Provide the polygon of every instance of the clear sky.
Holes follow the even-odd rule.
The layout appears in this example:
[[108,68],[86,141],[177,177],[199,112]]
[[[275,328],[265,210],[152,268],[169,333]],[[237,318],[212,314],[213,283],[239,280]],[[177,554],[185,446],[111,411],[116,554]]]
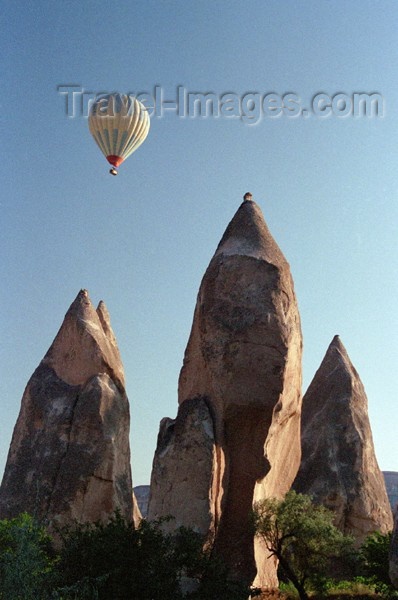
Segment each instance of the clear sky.
[[[398,2],[394,1],[299,1],[229,0],[175,1],[67,2],[6,0],[2,6],[0,45],[2,59],[1,134],[2,180],[0,191],[1,238],[0,243],[0,474],[3,470],[24,387],[53,340],[67,310],[81,288],[87,288],[95,305],[102,298],[108,307],[124,363],[132,417],[131,443],[134,485],[148,483],[160,418],[177,414],[177,380],[190,330],[198,286],[215,248],[246,191],[250,191],[262,209],[269,228],[290,263],[301,314],[304,340],[304,392],[335,334],[339,334],[366,388],[377,456],[382,470],[398,470],[398,418],[397,383],[398,361],[397,272]],[[192,92],[280,94],[295,93],[308,110],[314,94],[380,93],[384,99],[384,117],[298,116],[265,117],[252,126],[238,118],[183,118],[168,110],[162,118],[151,117],[151,130],[145,144],[121,166],[119,177],[110,177],[106,161],[89,135],[86,117],[67,118],[64,99],[56,86],[78,84],[88,91],[151,92],[156,84],[163,87],[165,99],[172,100],[179,85]]]

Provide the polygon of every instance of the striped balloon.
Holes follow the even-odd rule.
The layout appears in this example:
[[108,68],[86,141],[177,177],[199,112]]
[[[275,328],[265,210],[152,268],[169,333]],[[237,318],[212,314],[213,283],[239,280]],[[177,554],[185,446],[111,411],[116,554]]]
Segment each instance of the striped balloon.
[[110,164],[115,168],[110,170],[112,174],[117,174],[116,168],[143,143],[149,133],[150,121],[146,108],[136,99],[126,95],[116,93],[99,96],[92,105],[89,114],[89,125],[90,131],[96,142]]

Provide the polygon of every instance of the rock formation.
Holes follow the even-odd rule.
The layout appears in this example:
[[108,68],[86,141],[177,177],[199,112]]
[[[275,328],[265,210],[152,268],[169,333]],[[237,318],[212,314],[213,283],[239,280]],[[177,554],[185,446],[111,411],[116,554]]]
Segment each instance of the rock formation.
[[385,480],[386,489],[389,500],[393,513],[396,509],[398,504],[398,472],[388,471],[383,471],[384,480]]
[[335,336],[303,399],[302,422],[302,460],[298,474],[293,486],[296,491],[312,495],[317,502],[324,505],[336,513],[335,524],[342,531],[353,535],[358,543],[362,542],[368,533],[377,529],[384,533],[392,529],[392,515],[386,491],[384,480],[376,459],[368,415],[366,394],[362,383],[339,337]]
[[134,494],[141,514],[143,518],[147,518],[150,487],[149,485],[134,486]]
[[148,512],[148,519],[171,515],[176,519],[167,528],[173,529],[182,525],[191,527],[205,535],[214,532],[213,514],[210,502],[212,480],[215,476],[214,472],[217,468],[216,450],[212,415],[207,400],[199,396],[186,400],[181,406],[176,420],[165,418],[161,421],[153,467]]
[[282,496],[288,491],[296,475],[300,460],[299,426],[301,402],[301,363],[302,341],[299,315],[288,263],[268,230],[260,209],[254,202],[244,201],[226,230],[205,274],[200,287],[190,336],[179,381],[179,410],[176,420],[164,419],[161,424],[152,472],[149,519],[172,513],[176,519],[175,525],[193,526],[208,537],[239,577],[251,583],[257,573],[256,585],[277,585],[275,563],[267,558],[269,553],[254,539],[247,524],[253,501],[270,496]]
[[[64,525],[75,520],[79,522],[105,520],[118,508],[127,519],[132,520],[133,506],[129,442],[129,403],[125,392],[123,367],[106,308],[102,301],[95,311],[86,291],[82,290],[72,304],[52,345],[27,384],[22,400],[21,410],[15,427],[0,492],[0,518],[10,518],[24,511],[34,514],[52,528],[57,525]],[[135,510],[134,519],[139,519],[139,513]]]
[[390,554],[389,573],[391,581],[398,590],[398,509],[395,513],[395,525],[391,543],[390,550]]

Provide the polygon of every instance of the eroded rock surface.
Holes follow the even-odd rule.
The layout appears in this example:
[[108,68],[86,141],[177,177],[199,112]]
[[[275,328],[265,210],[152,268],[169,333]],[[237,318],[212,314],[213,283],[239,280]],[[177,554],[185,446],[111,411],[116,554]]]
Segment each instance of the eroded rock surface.
[[127,519],[140,519],[137,510],[133,513],[133,506],[129,440],[129,403],[125,392],[123,367],[105,304],[101,302],[96,311],[91,303],[86,290],[82,290],[72,304],[52,345],[29,381],[23,395],[21,409],[14,431],[0,492],[0,518],[10,518],[24,511],[34,514],[50,526],[67,524],[75,520],[79,522],[105,520],[118,508]]
[[392,508],[393,514],[397,508],[398,504],[398,472],[388,471],[384,471],[383,474],[385,482],[386,487],[387,495],[389,499],[391,508]]
[[[253,540],[247,521],[254,501],[269,496],[283,496],[291,486],[300,462],[299,424],[301,403],[301,363],[302,341],[299,315],[288,263],[268,230],[260,209],[254,202],[247,201],[242,204],[229,225],[205,274],[199,290],[192,328],[179,381],[179,412],[175,421],[162,421],[154,462],[149,509],[150,519],[172,513],[181,525],[192,526],[205,533],[238,576],[251,583],[257,574],[256,584],[277,586],[275,563],[266,558],[269,553]],[[174,489],[174,481],[178,481],[179,491]]]
[[353,534],[358,544],[362,542],[368,533],[377,529],[384,533],[392,529],[392,515],[384,480],[376,459],[368,414],[367,399],[363,385],[357,372],[353,366],[339,336],[335,336],[331,343],[321,364],[303,399],[302,424],[302,461],[293,487],[298,492],[313,495],[315,500],[336,512],[335,524],[341,531]]
[[389,573],[391,581],[398,590],[398,509],[395,513],[395,525],[390,550],[390,560]]
[[[215,459],[215,443],[212,417],[206,399],[198,397],[186,401],[181,406],[176,420],[165,418],[161,421],[152,473],[148,515],[150,519],[159,516],[173,515],[174,519],[164,529],[171,530],[189,523],[195,530],[206,536],[212,528],[214,516],[209,507],[209,482],[212,478]],[[157,493],[160,488],[163,493]]]
[[150,489],[150,485],[140,485],[134,487],[134,494],[140,512],[143,518],[146,518],[148,513],[148,508]]

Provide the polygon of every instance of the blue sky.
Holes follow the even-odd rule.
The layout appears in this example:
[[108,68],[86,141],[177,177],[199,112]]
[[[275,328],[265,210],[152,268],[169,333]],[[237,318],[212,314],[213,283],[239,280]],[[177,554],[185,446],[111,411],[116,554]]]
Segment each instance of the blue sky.
[[[246,191],[252,192],[274,236],[291,265],[301,315],[304,340],[304,392],[335,334],[339,334],[366,388],[377,456],[383,470],[398,470],[398,411],[396,374],[398,369],[397,197],[398,69],[398,4],[394,1],[256,1],[216,0],[149,2],[4,2],[0,46],[3,64],[0,122],[2,160],[0,266],[0,473],[4,466],[24,387],[51,343],[68,308],[81,287],[87,288],[95,305],[102,298],[108,306],[125,367],[132,417],[132,460],[134,485],[148,483],[160,418],[176,414],[178,376],[190,330],[198,286],[218,242]],[[178,84],[193,92],[297,94],[307,109],[315,93],[381,93],[384,99],[384,117],[264,117],[255,125],[247,125],[238,118],[179,118],[169,110],[162,119],[152,118],[150,134],[141,148],[124,163],[117,178],[109,176],[107,163],[88,133],[87,118],[65,116],[65,99],[56,89],[61,84],[78,84],[88,91],[151,92],[156,84],[163,87],[166,99],[174,99]]]

